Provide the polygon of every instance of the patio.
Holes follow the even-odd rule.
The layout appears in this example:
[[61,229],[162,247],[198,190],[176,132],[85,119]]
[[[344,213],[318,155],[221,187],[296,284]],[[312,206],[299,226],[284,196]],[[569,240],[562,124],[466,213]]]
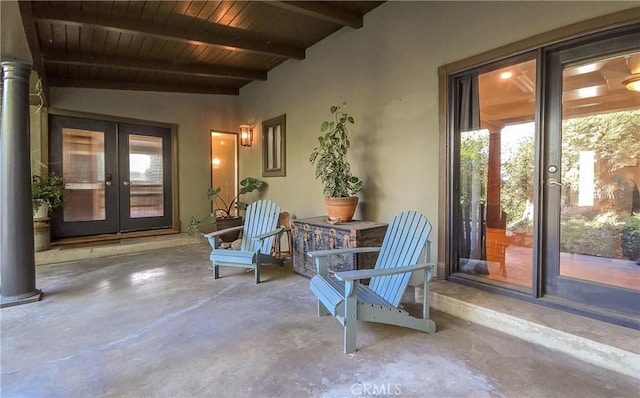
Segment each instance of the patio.
[[289,263],[282,267],[266,266],[262,274],[264,282],[255,286],[252,275],[238,269],[222,268],[220,280],[212,280],[207,245],[200,244],[37,267],[37,287],[45,292],[43,301],[2,310],[2,397],[152,396],[157,397],[196,396],[236,397],[255,396],[322,396],[331,397],[383,395],[451,397],[456,396],[555,397],[638,396],[638,380],[585,362],[436,310],[431,313],[439,328],[435,336],[386,325],[359,323],[357,354],[343,355],[341,328],[332,317],[316,318],[315,298],[308,288],[308,280],[294,273]]

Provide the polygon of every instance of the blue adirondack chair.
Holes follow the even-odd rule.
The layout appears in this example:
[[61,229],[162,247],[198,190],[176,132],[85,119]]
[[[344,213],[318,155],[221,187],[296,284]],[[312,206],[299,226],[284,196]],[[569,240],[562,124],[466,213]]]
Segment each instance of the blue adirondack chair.
[[[282,232],[283,228],[277,226],[280,212],[280,208],[276,203],[266,200],[260,200],[249,205],[246,210],[244,225],[230,228],[210,233],[204,235],[213,249],[210,256],[213,267],[213,279],[219,279],[219,265],[255,269],[255,284],[260,283],[260,268],[262,264],[283,264],[282,259],[271,256],[275,236]],[[242,229],[242,237],[240,250],[219,249],[219,236],[228,232]]]
[[[381,247],[366,247],[316,251],[307,254],[316,260],[317,274],[310,280],[310,288],[318,299],[318,316],[332,315],[344,326],[344,354],[353,353],[356,349],[357,320],[384,323],[406,327],[434,334],[436,327],[435,323],[429,319],[429,294],[428,283],[432,275],[434,264],[428,263],[430,244],[428,237],[431,230],[431,225],[425,216],[415,211],[404,211],[392,219],[385,234]],[[379,252],[374,269],[337,272],[332,276],[328,269],[327,257],[335,254],[375,252]],[[411,276],[414,271],[420,271],[424,279],[424,292],[422,318],[415,318],[398,306]],[[368,286],[360,284],[358,280],[371,278]],[[423,248],[425,253],[425,263],[418,263]]]

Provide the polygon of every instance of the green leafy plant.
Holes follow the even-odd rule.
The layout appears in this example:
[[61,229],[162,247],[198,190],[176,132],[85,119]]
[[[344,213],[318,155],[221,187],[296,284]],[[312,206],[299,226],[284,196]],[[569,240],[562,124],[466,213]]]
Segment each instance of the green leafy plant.
[[229,201],[224,200],[220,195],[222,188],[220,187],[209,189],[206,196],[215,203],[215,209],[210,213],[200,220],[193,215],[188,225],[188,235],[194,235],[199,232],[199,225],[207,220],[211,223],[214,224],[218,218],[228,219],[233,218],[238,216],[240,212],[246,210],[248,203],[239,200],[240,195],[249,193],[261,188],[265,183],[257,178],[251,177],[247,177],[240,181],[240,188],[237,195]]
[[330,106],[330,113],[335,116],[333,121],[324,121],[321,126],[321,130],[324,134],[318,137],[319,145],[312,151],[309,161],[316,166],[315,177],[323,183],[323,193],[329,197],[344,197],[353,196],[363,188],[363,181],[352,175],[349,163],[347,159],[347,153],[350,146],[350,137],[347,125],[354,125],[354,118],[344,110],[346,103],[341,106]]
[[632,213],[627,219],[625,224],[626,225],[624,226],[629,228],[633,231],[633,235],[640,235],[640,213]]
[[594,256],[616,258],[621,258],[622,255],[619,242],[621,232],[623,224],[618,215],[613,211],[598,214],[594,217],[577,214],[573,215],[564,214],[561,223],[561,233],[560,248],[562,252],[582,254]]
[[637,261],[640,266],[640,213],[636,213],[634,212],[627,218],[621,233],[621,247],[623,255],[633,260]]
[[40,206],[45,203],[49,203],[49,211],[55,211],[63,207],[63,202],[64,184],[63,177],[55,173],[50,173],[47,179],[45,179],[39,175],[32,175],[32,199],[34,214]]

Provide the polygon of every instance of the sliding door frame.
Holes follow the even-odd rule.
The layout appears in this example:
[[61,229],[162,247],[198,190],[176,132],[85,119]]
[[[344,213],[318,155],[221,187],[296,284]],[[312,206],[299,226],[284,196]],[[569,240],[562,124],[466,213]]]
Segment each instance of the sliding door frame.
[[[605,36],[608,32],[636,27],[640,22],[640,18],[626,10],[606,15],[560,28],[440,67],[438,71],[439,79],[439,110],[440,150],[439,189],[438,250],[438,273],[439,278],[484,289],[501,295],[508,296],[578,314],[634,328],[640,327],[636,320],[622,319],[610,313],[603,313],[592,308],[585,308],[568,301],[545,297],[544,287],[545,275],[537,270],[538,266],[534,265],[533,287],[531,292],[524,292],[495,285],[480,282],[467,278],[452,275],[453,265],[456,260],[455,235],[455,221],[452,215],[456,205],[455,186],[457,156],[455,142],[453,112],[455,101],[451,85],[452,77],[491,64],[495,64],[508,59],[513,59],[525,53],[537,52],[537,97],[540,102],[536,111],[537,132],[539,140],[544,140],[544,135],[539,134],[546,128],[544,124],[544,115],[539,107],[547,101],[543,89],[545,85],[541,76],[546,60],[542,55],[544,50],[552,47],[576,42],[587,37],[597,39],[599,33]],[[542,244],[540,235],[541,213],[534,218],[535,226],[534,247],[538,247]],[[536,202],[541,204],[544,198],[540,185],[539,177],[536,177]],[[544,261],[541,250],[535,254],[535,262]],[[543,174],[538,168],[541,162],[537,157],[535,176]],[[536,156],[540,157],[540,146],[544,142],[536,143]]]

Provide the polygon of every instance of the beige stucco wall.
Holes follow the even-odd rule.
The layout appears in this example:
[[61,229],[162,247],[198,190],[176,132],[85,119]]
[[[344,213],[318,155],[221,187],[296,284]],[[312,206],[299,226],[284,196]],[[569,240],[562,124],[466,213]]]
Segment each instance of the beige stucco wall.
[[237,97],[212,95],[166,93],[66,88],[50,88],[50,103],[53,108],[167,123],[178,124],[178,165],[179,187],[179,213],[183,231],[191,216],[204,217],[210,210],[210,202],[206,197],[207,190],[211,185],[210,134],[211,129],[219,131],[236,131],[238,126],[236,111]]
[[[376,221],[385,221],[403,209],[415,209],[424,212],[434,225],[431,241],[437,242],[439,145],[438,92],[438,67],[468,57],[563,26],[636,6],[637,2],[469,2],[387,2],[365,16],[364,27],[358,30],[345,28],[308,50],[304,61],[289,61],[269,73],[267,82],[254,82],[241,90],[239,112],[241,122],[250,122],[259,128],[263,120],[285,113],[287,117],[287,177],[267,179],[270,197],[299,218],[325,214],[321,183],[314,179],[314,170],[307,160],[319,134],[321,122],[330,116],[329,107],[347,100],[349,112],[356,118],[350,157],[353,171],[365,181],[357,216]],[[261,174],[261,144],[258,135],[257,145],[241,152],[241,176]]]

